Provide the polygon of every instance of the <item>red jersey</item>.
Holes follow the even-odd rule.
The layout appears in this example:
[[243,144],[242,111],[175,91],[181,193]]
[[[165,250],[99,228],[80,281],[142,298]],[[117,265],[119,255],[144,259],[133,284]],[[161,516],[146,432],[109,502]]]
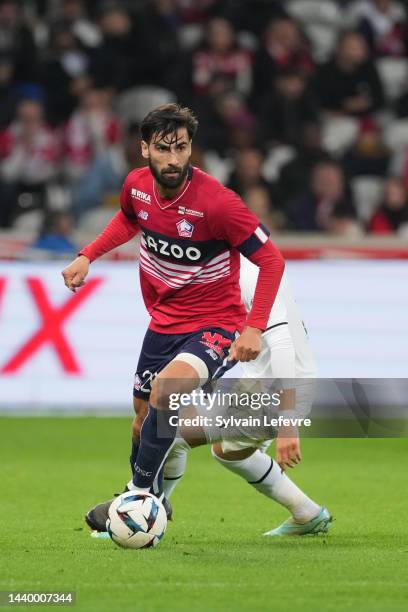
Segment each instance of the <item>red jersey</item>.
[[140,260],[140,282],[145,305],[151,317],[150,329],[162,333],[189,333],[204,327],[221,327],[228,331],[241,330],[245,322],[246,312],[241,300],[239,281],[240,260],[239,253],[250,256],[268,241],[268,233],[255,216],[235,193],[221,185],[218,181],[196,167],[189,169],[187,182],[181,192],[171,200],[161,198],[149,168],[136,169],[127,176],[121,191],[121,210],[130,221],[138,223],[141,233]]

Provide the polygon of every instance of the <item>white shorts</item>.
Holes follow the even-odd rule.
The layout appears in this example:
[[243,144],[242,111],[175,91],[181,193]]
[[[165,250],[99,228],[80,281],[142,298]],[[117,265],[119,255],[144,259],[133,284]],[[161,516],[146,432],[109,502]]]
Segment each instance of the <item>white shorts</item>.
[[[297,417],[303,418],[309,414],[312,407],[314,395],[316,370],[312,353],[308,345],[307,334],[299,317],[289,317],[290,324],[276,325],[264,333],[262,337],[262,351],[254,361],[240,363],[243,374],[242,384],[251,387],[251,380],[255,389],[261,385],[264,391],[271,393],[279,389],[296,389],[296,404],[294,408]],[[222,437],[221,444],[224,452],[244,449],[250,447],[263,448],[266,440],[262,438],[262,433],[273,437],[277,433],[271,430],[263,432],[260,430],[256,432],[256,436],[251,435],[252,429],[245,429],[236,433],[241,437],[233,439],[234,432],[221,432]],[[270,444],[270,437],[266,448]]]

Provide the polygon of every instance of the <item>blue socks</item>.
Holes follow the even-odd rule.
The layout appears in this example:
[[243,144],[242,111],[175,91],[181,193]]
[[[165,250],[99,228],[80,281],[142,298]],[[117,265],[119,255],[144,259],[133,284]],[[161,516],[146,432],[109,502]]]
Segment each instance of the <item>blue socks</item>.
[[132,461],[133,467],[133,483],[137,488],[150,489],[152,486],[156,496],[162,492],[162,475],[164,462],[168,452],[176,436],[177,430],[177,424],[172,424],[170,420],[177,422],[177,412],[168,410],[158,410],[149,404],[148,414],[142,426],[138,451],[136,461]]

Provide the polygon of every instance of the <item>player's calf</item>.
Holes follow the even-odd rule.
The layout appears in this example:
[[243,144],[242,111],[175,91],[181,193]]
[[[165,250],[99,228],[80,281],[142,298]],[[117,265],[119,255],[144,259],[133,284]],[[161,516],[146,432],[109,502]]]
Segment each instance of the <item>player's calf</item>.
[[148,408],[148,401],[144,399],[138,397],[134,397],[133,400],[135,415],[134,419],[132,423],[132,440],[131,444],[130,465],[133,478],[135,471],[135,466],[137,458],[139,448],[140,438],[140,431],[144,420],[147,414]]
[[169,406],[171,394],[189,393],[200,384],[200,375],[194,367],[178,356],[164,368],[162,372],[158,375],[152,384],[148,412],[140,431],[140,443],[132,482],[127,485],[132,488],[148,490],[152,487],[156,496],[162,492],[162,468],[168,452],[176,436],[177,430],[177,417],[178,411],[170,411]]
[[[224,447],[220,444],[212,447],[212,456],[224,467],[243,478],[259,492],[279,503],[289,510],[294,520],[299,524],[306,523],[315,518],[321,510],[320,506],[312,500],[293,482],[287,476],[270,456],[256,448],[250,447],[251,454],[246,457],[242,458],[242,444],[238,446],[238,451],[232,451],[233,442],[229,442],[229,451],[226,455]],[[228,459],[224,459],[227,454]]]

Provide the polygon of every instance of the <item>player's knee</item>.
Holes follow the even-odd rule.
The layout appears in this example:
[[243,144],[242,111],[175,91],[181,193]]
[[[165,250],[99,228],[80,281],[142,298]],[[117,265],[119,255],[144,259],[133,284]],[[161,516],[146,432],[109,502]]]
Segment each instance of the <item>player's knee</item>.
[[166,409],[169,407],[170,397],[174,392],[174,381],[166,379],[161,380],[158,376],[151,385],[150,404],[156,408],[161,409]]
[[246,459],[252,455],[257,449],[254,447],[249,447],[235,451],[230,451],[224,452],[222,447],[222,443],[218,442],[213,444],[212,449],[213,455],[217,458],[227,461],[238,461]]
[[[159,409],[165,410],[169,408],[176,408],[177,398],[181,395],[190,393],[199,386],[200,378],[207,379],[208,375],[208,369],[204,362],[199,359],[194,360],[195,355],[185,354],[180,354],[163,369],[156,377],[151,385],[150,404]],[[194,362],[193,366],[189,361],[190,357]],[[172,405],[169,404],[172,399]]]

